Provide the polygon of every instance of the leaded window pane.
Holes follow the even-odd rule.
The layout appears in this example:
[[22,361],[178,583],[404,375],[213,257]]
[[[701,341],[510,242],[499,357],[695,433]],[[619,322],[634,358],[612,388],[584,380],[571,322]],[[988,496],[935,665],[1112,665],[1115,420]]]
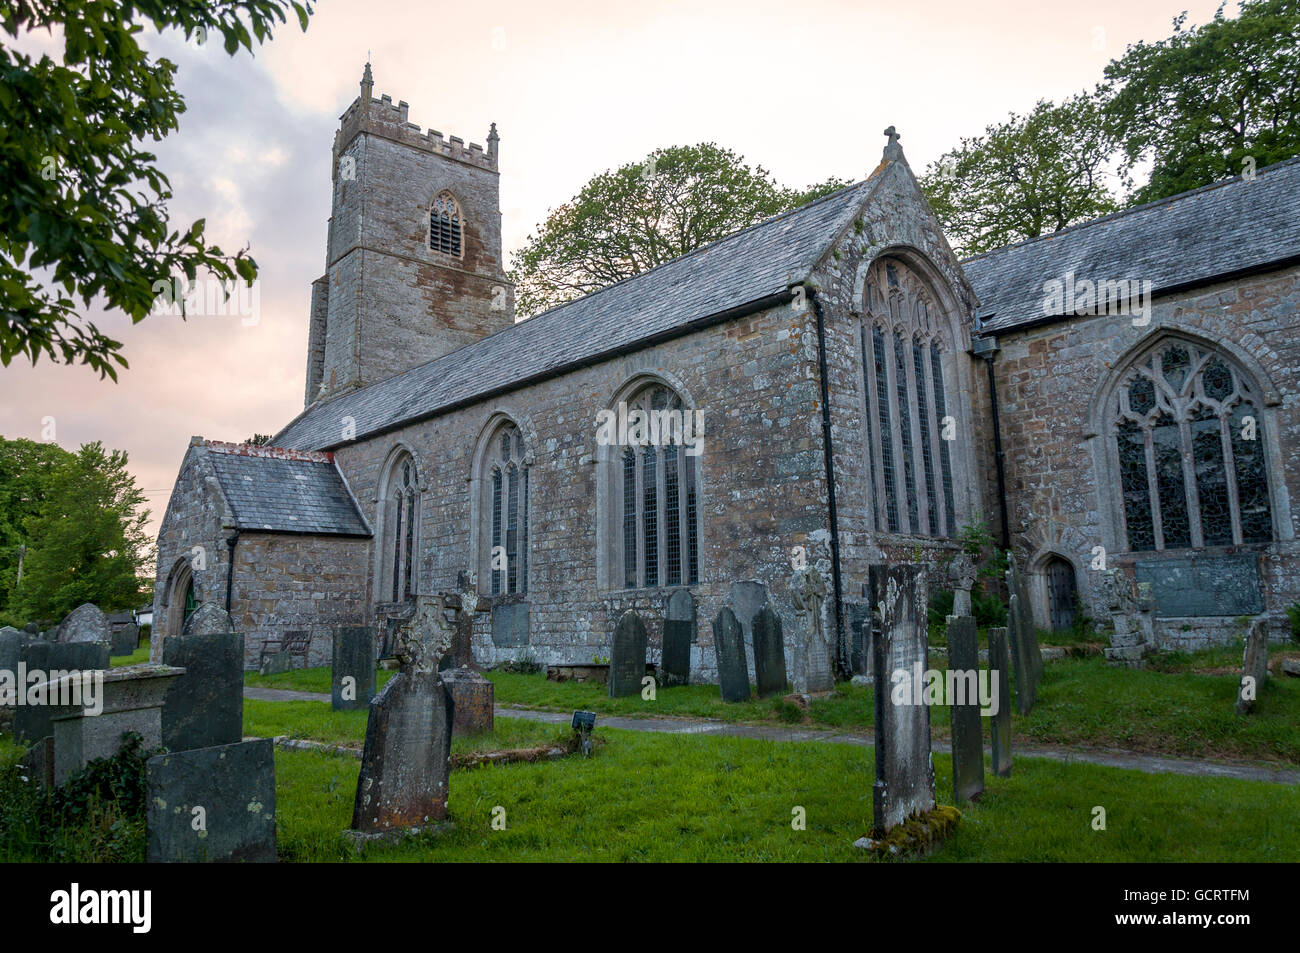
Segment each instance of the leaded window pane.
[[930,536],[940,536],[940,529],[934,471],[932,445],[933,434],[930,429],[930,424],[925,381],[925,366],[920,345],[913,343],[912,347],[915,388],[918,405],[918,417],[921,451],[926,491],[926,502]]
[[887,372],[884,334],[881,328],[876,327],[872,330],[873,364],[876,385],[880,432],[882,474],[885,482],[887,523],[890,531],[896,533],[899,529],[897,502],[896,478],[890,421],[890,399],[887,380]]
[[656,455],[654,447],[649,446],[643,451],[642,468],[643,492],[643,514],[645,558],[645,586],[650,587],[657,586],[659,577],[659,542],[657,502]]
[[[1236,408],[1231,421],[1232,441],[1243,541],[1247,543],[1269,541],[1272,537],[1271,512],[1262,443],[1264,436],[1255,408],[1249,403],[1243,402]],[[1248,430],[1246,420],[1249,416],[1254,419],[1254,439],[1247,439]]]
[[863,416],[866,432],[866,447],[869,499],[875,510],[873,524],[878,523],[878,486],[876,472],[876,461],[873,416],[870,410],[872,379],[868,343],[868,329],[863,326],[861,340],[864,392],[864,409]]
[[697,584],[699,580],[698,549],[697,498],[695,458],[687,454],[683,456],[685,467],[684,483],[686,488],[688,573],[688,584]]
[[[940,455],[946,524],[948,536],[955,539],[957,533],[952,468],[951,463],[950,440],[940,439]],[[943,375],[939,348],[935,345],[931,345],[930,352],[936,411],[941,427],[947,414]]]
[[521,474],[522,484],[521,507],[521,518],[519,548],[519,592],[528,592],[528,531],[529,509],[529,468],[524,468]]
[[518,556],[519,550],[518,527],[518,469],[513,465],[508,468],[507,489],[506,541],[505,545],[507,557],[506,573],[507,593],[514,593],[518,591]]
[[1230,545],[1233,541],[1232,517],[1227,482],[1227,472],[1224,464],[1222,424],[1218,416],[1210,409],[1203,407],[1197,413],[1191,427],[1201,526],[1205,545]]
[[625,587],[634,589],[637,585],[637,538],[638,532],[636,478],[636,456],[632,448],[627,448],[623,455],[623,515],[624,561]]
[[675,585],[681,582],[681,551],[679,482],[678,475],[678,449],[674,444],[664,448],[665,472],[665,540],[666,571],[665,584]]
[[919,533],[918,504],[914,473],[913,445],[907,383],[907,366],[904,354],[904,344],[900,338],[894,337],[896,395],[898,403],[897,408],[902,449],[903,469],[903,477],[909,522],[909,530],[914,533]]
[[1171,416],[1161,414],[1152,430],[1152,443],[1154,452],[1161,523],[1164,536],[1164,549],[1191,547],[1191,533],[1184,476],[1181,435],[1179,425]]
[[496,595],[502,592],[503,573],[500,568],[494,568],[499,565],[497,558],[502,542],[503,475],[499,469],[494,469],[492,476],[492,564],[491,578],[492,594]]
[[1122,421],[1118,427],[1118,443],[1121,483],[1130,551],[1153,550],[1155,543],[1148,477],[1145,434],[1138,425],[1130,421]]

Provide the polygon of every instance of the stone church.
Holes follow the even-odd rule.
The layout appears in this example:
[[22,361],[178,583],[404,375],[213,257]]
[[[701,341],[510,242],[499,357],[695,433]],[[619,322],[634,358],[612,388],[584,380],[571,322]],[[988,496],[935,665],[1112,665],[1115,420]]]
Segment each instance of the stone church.
[[716,679],[711,623],[737,581],[760,580],[792,634],[791,566],[805,556],[827,579],[826,625],[843,663],[864,608],[868,566],[882,562],[943,563],[962,527],[983,520],[1026,570],[1037,625],[1067,627],[1083,612],[1102,619],[1097,571],[1116,568],[1154,588],[1159,639],[1167,645],[1199,645],[1231,634],[1236,617],[1266,613],[1281,634],[1285,606],[1300,598],[1300,568],[1290,496],[1300,488],[1300,159],[965,260],[957,260],[890,130],[882,160],[866,180],[551,311],[517,323],[503,261],[496,126],[481,146],[409,123],[407,103],[375,96],[368,64],[358,97],[343,114],[333,144],[333,195],[324,274],[312,284],[304,409],[263,448],[192,438],[159,531],[153,651],[203,602],[225,606],[246,636],[247,666],[255,667],[265,647],[295,646],[311,664],[327,664],[335,626],[374,625],[380,653],[422,599],[478,585],[471,647],[479,665],[514,659],[580,664],[608,654],[617,617],[633,607],[646,618],[656,659],[666,601],[685,588],[696,606],[691,679]]

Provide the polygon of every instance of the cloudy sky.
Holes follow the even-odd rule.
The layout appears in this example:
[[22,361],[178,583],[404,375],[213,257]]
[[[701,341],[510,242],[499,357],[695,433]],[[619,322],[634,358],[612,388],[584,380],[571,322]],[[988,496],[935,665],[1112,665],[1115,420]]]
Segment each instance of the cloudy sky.
[[[543,218],[595,173],[639,158],[656,147],[713,140],[766,167],[785,185],[803,185],[834,175],[859,180],[879,161],[885,126],[896,125],[909,160],[918,171],[959,139],[1043,98],[1058,99],[1096,84],[1106,63],[1132,42],[1166,37],[1172,17],[1185,8],[1197,24],[1211,18],[1218,0],[1093,0],[1085,4],[1044,3],[1039,0],[743,1],[518,0],[512,3],[445,4],[423,0],[321,0],[305,34],[288,24],[255,57],[146,32],[149,49],[179,64],[178,84],[188,106],[178,131],[156,149],[174,187],[173,226],[206,217],[209,237],[230,251],[248,244],[261,269],[260,321],[248,326],[236,318],[149,318],[139,324],[91,309],[102,330],[123,342],[131,365],[114,385],[81,367],[12,365],[0,371],[0,435],[40,439],[46,417],[64,448],[97,439],[128,452],[139,483],[149,497],[156,529],[190,435],[233,441],[276,431],[302,408],[310,281],[323,273],[325,232],[330,204],[330,145],[338,117],[355,96],[366,56],[373,62],[376,91],[410,103],[410,121],[482,144],[492,121],[501,135],[501,197],[507,257]],[[58,38],[28,37],[25,48],[59,50]]]

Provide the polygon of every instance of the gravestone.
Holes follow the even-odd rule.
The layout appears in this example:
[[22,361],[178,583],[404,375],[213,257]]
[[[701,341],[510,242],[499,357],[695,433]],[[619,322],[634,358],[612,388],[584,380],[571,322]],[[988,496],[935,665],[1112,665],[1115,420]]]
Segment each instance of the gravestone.
[[111,629],[107,614],[91,603],[85,603],[71,611],[64,619],[57,629],[54,641],[61,643],[100,642],[110,643],[111,639]]
[[184,675],[174,681],[168,689],[162,715],[162,744],[173,752],[233,744],[243,739],[244,635],[227,631],[194,631],[187,625],[184,634],[164,639],[162,657],[164,664],[184,670]]
[[491,635],[494,646],[501,647],[524,646],[529,644],[529,632],[530,604],[524,600],[519,602],[500,603],[493,606],[491,612]]
[[1010,656],[1008,648],[1008,631],[1004,626],[988,629],[990,680],[996,680],[998,703],[998,709],[991,717],[991,746],[993,771],[1000,776],[1010,776],[1012,763],[1011,745],[1010,670]]
[[826,585],[816,567],[809,567],[795,572],[790,581],[791,599],[796,612],[798,653],[794,683],[795,692],[802,694],[819,694],[831,692],[834,688],[830,665],[830,650],[825,631],[824,607],[826,594]]
[[935,806],[935,783],[931,753],[929,709],[922,698],[906,697],[907,704],[895,704],[893,672],[922,673],[928,665],[928,587],[922,566],[870,566],[872,592],[879,595],[880,633],[874,644],[875,688],[874,692],[875,720],[874,726],[876,777],[873,789],[873,836],[881,837],[912,814],[931,811]]
[[972,616],[951,617],[947,619],[948,663],[948,683],[961,685],[961,697],[950,696],[954,800],[954,804],[977,799],[984,790],[984,762],[983,758],[981,708],[978,693],[979,660],[977,622]]
[[259,667],[259,674],[263,676],[282,674],[295,670],[297,666],[297,661],[293,653],[287,650],[280,650],[264,657]]
[[1243,672],[1237,693],[1236,710],[1238,714],[1250,714],[1255,710],[1259,694],[1263,689],[1268,676],[1268,654],[1267,627],[1263,618],[1257,618],[1252,622],[1247,636],[1243,659]]
[[151,863],[180,862],[274,862],[276,858],[276,802],[273,741],[262,739],[164,754],[147,760],[146,861]]
[[233,626],[229,614],[216,603],[203,603],[185,620],[181,635],[198,635],[233,632]]
[[1146,582],[1139,585],[1146,602],[1134,598],[1132,585],[1127,574],[1118,569],[1103,570],[1098,577],[1098,588],[1102,603],[1109,614],[1112,627],[1111,644],[1103,651],[1107,660],[1126,667],[1139,668],[1144,666],[1144,658],[1154,650],[1154,621],[1152,617],[1152,586]]
[[28,622],[23,626],[22,631],[33,636],[39,636],[41,633],[38,625],[34,622]]
[[873,672],[873,663],[871,646],[874,629],[874,621],[870,603],[851,602],[846,604],[848,623],[850,634],[850,667],[853,675],[871,676]]
[[[1018,600],[1019,631],[1024,634],[1024,650],[1027,669],[1031,674],[1036,698],[1036,687],[1042,676],[1044,663],[1033,619],[1032,606],[1028,596],[1027,578],[1019,571],[1014,557],[1008,554],[1008,568],[1006,574],[1006,581],[1009,593],[1014,594]],[[1013,635],[1013,650],[1015,644]]]
[[743,702],[750,700],[750,685],[748,668],[744,651],[743,630],[733,611],[725,605],[718,613],[712,624],[721,695],[723,702]]
[[129,656],[135,652],[139,644],[139,629],[132,621],[115,627],[111,639],[111,657],[117,657]]
[[331,700],[333,711],[367,709],[376,692],[376,657],[375,628],[362,626],[358,627],[336,627],[333,632],[332,647],[332,683]]
[[481,674],[466,666],[457,668],[442,670],[441,677],[444,688],[451,697],[453,708],[453,735],[467,735],[492,732],[494,728],[494,684]]
[[629,609],[620,617],[614,633],[610,664],[609,687],[609,697],[614,698],[638,694],[642,688],[642,680],[646,675],[647,633],[643,622],[635,611]]
[[958,617],[973,616],[971,592],[977,577],[976,567],[970,556],[964,551],[959,551],[951,560],[948,567],[948,577],[953,587],[954,599],[952,615]]
[[451,649],[440,663],[443,669],[453,669],[465,666],[477,668],[473,660],[472,643],[475,616],[480,607],[480,598],[477,588],[477,574],[460,571],[458,575],[458,592],[453,596],[444,599],[445,603],[454,610],[453,624],[454,632]]
[[1017,709],[1022,716],[1029,714],[1036,700],[1036,679],[1031,658],[1030,636],[1024,632],[1023,614],[1020,610],[1020,599],[1018,595],[1012,594],[1008,614],[1008,631],[1011,651],[1014,659]]
[[91,676],[100,683],[96,698],[90,699],[85,696],[84,675],[72,675],[60,680],[59,688],[67,687],[72,680],[83,681],[81,704],[57,707],[51,713],[54,748],[54,777],[56,785],[61,785],[95,759],[112,757],[121,749],[123,733],[133,732],[141,737],[143,750],[150,751],[162,745],[162,714],[164,698],[172,684],[184,674],[182,670],[167,665],[141,664],[114,668]]
[[678,589],[669,597],[663,625],[662,660],[662,674],[664,686],[685,685],[689,683],[691,645],[696,639],[696,611],[693,596],[688,589]]
[[[8,732],[11,728],[15,709],[16,695],[19,686],[17,681],[21,647],[30,637],[16,629],[6,626],[0,629],[0,732]],[[12,687],[6,686],[6,680],[12,680]]]
[[753,620],[765,604],[769,602],[766,587],[761,582],[751,580],[732,583],[729,602],[737,619],[741,624],[747,641],[751,640],[751,629]]
[[753,619],[753,648],[755,664],[755,678],[758,697],[763,697],[774,694],[785,694],[788,682],[785,662],[783,633],[781,620],[770,604],[765,604]]
[[449,650],[455,633],[440,612],[418,613],[410,628],[402,631],[395,649],[401,669],[370,704],[365,743],[355,797],[352,827],[359,836],[380,835],[441,821],[446,817],[452,728],[454,720],[453,701],[437,671],[442,656]]
[[[28,685],[38,684],[30,678],[36,672],[42,676],[38,681],[48,682],[73,672],[101,671],[110,668],[108,642],[79,642],[59,643],[34,638],[19,647],[19,670]],[[15,706],[13,726],[15,740],[31,744],[53,734],[51,715],[53,710],[48,704],[28,705]]]

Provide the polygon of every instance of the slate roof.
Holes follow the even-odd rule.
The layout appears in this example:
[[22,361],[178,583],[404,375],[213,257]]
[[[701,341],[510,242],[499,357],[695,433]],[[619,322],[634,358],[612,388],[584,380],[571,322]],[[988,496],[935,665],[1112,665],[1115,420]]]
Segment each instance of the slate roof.
[[370,536],[371,532],[358,510],[333,460],[289,459],[274,456],[222,451],[210,447],[209,459],[239,528],[247,530],[353,536]]
[[516,324],[437,359],[308,410],[273,439],[274,446],[302,449],[322,449],[343,444],[340,421],[347,416],[355,420],[355,440],[538,379],[549,377],[685,330],[688,325],[776,295],[803,281],[882,178],[883,167],[866,180],[724,238],[650,270]]
[[980,301],[981,332],[996,332],[1055,315],[1044,314],[1044,282],[1074,272],[1076,280],[1151,280],[1153,293],[1204,282],[1239,271],[1260,268],[1300,256],[1300,157],[1257,170],[1255,181],[1233,178],[963,260],[962,266]]

